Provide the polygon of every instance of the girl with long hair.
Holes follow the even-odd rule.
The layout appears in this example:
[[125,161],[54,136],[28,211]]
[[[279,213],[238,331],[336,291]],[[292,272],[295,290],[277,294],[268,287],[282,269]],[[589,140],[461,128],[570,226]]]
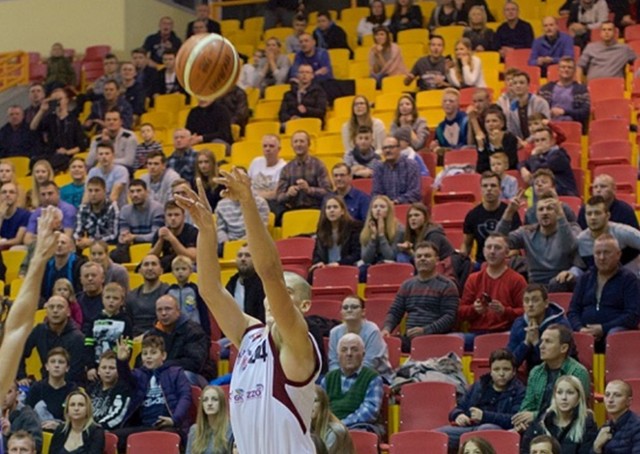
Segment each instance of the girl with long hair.
[[321,386],[316,385],[316,393],[312,413],[311,432],[323,440],[329,454],[356,454],[355,448],[352,441],[347,428],[330,410],[329,399],[327,394]]
[[460,446],[458,454],[496,454],[495,448],[491,444],[491,443],[479,437],[475,437],[467,440],[464,444]]
[[425,146],[429,136],[429,130],[425,119],[419,116],[416,104],[414,99],[411,95],[403,94],[398,101],[395,115],[390,128],[390,135],[395,135],[396,131],[403,126],[407,126],[411,128],[411,140],[410,147],[417,151],[421,149]]
[[70,393],[65,400],[64,411],[65,423],[57,428],[52,439],[49,452],[57,454],[103,454],[105,443],[104,429],[93,421],[93,410],[90,396],[81,388]]
[[463,33],[463,37],[470,40],[472,49],[477,52],[486,51],[496,51],[498,50],[494,31],[491,28],[487,27],[487,12],[484,7],[477,5],[471,7],[468,14],[468,26]]
[[450,256],[455,251],[447,238],[443,229],[440,225],[431,222],[429,210],[423,203],[417,202],[412,204],[410,208],[407,212],[403,242],[398,244],[398,249],[397,262],[407,263],[411,262],[413,258],[413,248],[422,241],[429,241],[433,243],[438,247],[440,261]]
[[359,239],[361,224],[353,220],[343,199],[339,196],[332,196],[327,198],[321,211],[317,229],[317,235],[313,257],[313,264],[310,271],[326,266],[353,265],[360,259],[360,244]]
[[32,188],[27,191],[26,208],[32,210],[37,209],[40,205],[39,195],[40,185],[47,181],[53,181],[55,175],[51,164],[46,160],[39,160],[32,166]]
[[362,95],[356,95],[353,100],[350,119],[342,127],[342,138],[345,154],[353,150],[359,127],[364,126],[371,128],[373,136],[373,146],[378,154],[380,153],[383,141],[386,136],[386,131],[384,123],[379,119],[372,117],[371,110],[371,106],[367,98]]
[[521,454],[529,453],[529,447],[532,440],[538,435],[545,434],[552,436],[560,443],[563,454],[590,453],[598,431],[597,427],[592,414],[587,407],[587,397],[580,380],[573,376],[565,375],[558,378],[554,385],[551,402],[547,410],[541,413],[538,419],[523,434],[520,449]]
[[452,67],[448,70],[448,79],[452,86],[457,88],[478,87],[483,88],[487,86],[483,74],[482,63],[479,57],[473,55],[473,51],[471,41],[467,38],[461,38],[455,44],[455,49]]
[[489,107],[485,113],[484,122],[485,129],[487,133],[484,139],[483,143],[479,144],[477,149],[478,155],[476,170],[479,174],[490,169],[490,163],[489,156],[497,152],[503,152],[507,155],[509,163],[509,169],[517,169],[518,159],[518,138],[510,132],[506,130],[506,118],[502,110],[497,107]]
[[375,27],[382,26],[389,26],[390,21],[386,16],[385,3],[381,0],[373,0],[369,6],[369,15],[360,19],[357,28],[357,34],[358,44],[362,45],[363,37],[368,35],[372,35]]
[[203,390],[199,402],[196,422],[189,430],[186,454],[231,454],[230,448],[232,441],[232,436],[226,397],[223,389],[218,386],[206,386]]
[[381,88],[382,79],[388,76],[401,75],[406,76],[408,71],[403,60],[401,49],[398,45],[392,42],[392,36],[388,27],[384,26],[378,26],[373,29],[374,39],[374,43],[370,50],[369,57],[369,61],[371,76],[377,81],[377,88]]
[[195,166],[195,176],[194,180],[191,184],[194,190],[197,190],[196,185],[197,178],[201,178],[205,191],[207,199],[213,212],[222,197],[221,193],[224,188],[213,180],[218,176],[218,166],[216,158],[213,152],[207,149],[198,151]]
[[365,265],[370,265],[383,262],[395,261],[397,253],[397,246],[404,236],[404,230],[394,217],[394,204],[386,195],[377,195],[372,199],[360,237],[362,261]]

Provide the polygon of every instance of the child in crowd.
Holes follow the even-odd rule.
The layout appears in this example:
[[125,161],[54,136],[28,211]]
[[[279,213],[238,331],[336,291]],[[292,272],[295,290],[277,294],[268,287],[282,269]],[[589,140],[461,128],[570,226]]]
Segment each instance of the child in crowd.
[[89,393],[92,401],[94,421],[105,429],[110,430],[114,429],[120,426],[124,419],[131,399],[130,394],[130,389],[127,384],[120,380],[117,369],[117,354],[112,350],[107,350],[101,355],[97,372],[99,379],[90,389]]
[[69,369],[70,357],[67,351],[61,347],[55,347],[49,351],[46,360],[45,368],[47,373],[47,377],[32,384],[26,396],[25,403],[35,410],[39,417],[42,423],[42,429],[53,432],[60,424],[64,422],[64,410],[63,405],[68,394],[77,388],[76,384],[67,382],[65,377]]
[[344,161],[351,169],[354,178],[372,178],[375,168],[381,163],[379,154],[378,156],[373,145],[373,131],[371,127],[367,126],[359,126],[355,139],[355,146],[352,150],[347,152],[344,157]]
[[193,261],[188,257],[183,255],[179,255],[171,262],[172,272],[178,283],[170,285],[168,292],[166,293],[176,298],[180,305],[181,313],[185,315],[191,320],[200,324],[207,335],[210,336],[211,332],[209,313],[204,301],[200,296],[197,284],[189,281],[190,277],[193,271]]
[[85,181],[87,174],[87,169],[84,159],[80,157],[75,157],[71,159],[69,166],[69,175],[73,178],[71,182],[65,185],[60,188],[60,199],[72,205],[77,209],[82,202],[83,196],[84,195]]
[[162,145],[155,137],[155,131],[153,125],[149,123],[143,123],[140,127],[140,134],[142,141],[137,145],[134,163],[134,170],[145,168],[147,155],[153,151],[158,151],[162,152]]
[[411,147],[411,136],[412,130],[410,126],[401,126],[395,132],[394,136],[398,141],[399,146],[401,150],[401,155],[406,157],[408,159],[413,160],[419,165],[421,176],[429,176],[429,171],[421,156]]
[[86,363],[88,368],[87,377],[90,381],[94,381],[98,378],[97,368],[100,358],[104,352],[114,349],[118,340],[123,336],[130,338],[132,335],[132,322],[130,316],[122,309],[125,299],[125,291],[118,283],[112,282],[104,287],[102,294],[102,301],[103,309],[101,313],[85,333],[85,345]]
[[525,387],[516,377],[516,360],[512,353],[504,349],[499,349],[492,352],[489,359],[491,372],[477,379],[460,401],[457,407],[450,412],[449,418],[455,425],[440,427],[438,431],[445,433],[449,436],[449,452],[457,452],[460,438],[464,433],[481,430],[508,430],[512,428],[511,417],[518,412],[525,393]]
[[495,173],[500,177],[501,185],[501,198],[508,200],[516,196],[518,189],[518,181],[515,177],[506,173],[509,165],[507,154],[500,151],[492,154],[489,158],[491,171]]
[[112,431],[119,437],[118,452],[126,452],[126,439],[130,434],[154,430],[168,431],[180,434],[184,442],[189,426],[189,416],[191,404],[191,388],[188,380],[182,368],[164,365],[167,356],[164,341],[161,337],[154,335],[148,335],[143,338],[141,356],[142,366],[131,371],[129,367],[129,357],[131,353],[131,347],[123,338],[117,342],[117,368],[119,376],[133,390],[130,404],[121,427]]
[[300,46],[299,37],[306,31],[307,25],[307,19],[303,14],[299,14],[294,17],[292,25],[294,33],[290,35],[286,38],[285,43],[286,53],[292,53],[300,51]]
[[83,322],[83,316],[81,308],[75,296],[75,290],[70,280],[65,278],[59,278],[54,283],[54,287],[52,293],[54,295],[58,295],[64,297],[68,301],[69,305],[71,319],[80,327]]

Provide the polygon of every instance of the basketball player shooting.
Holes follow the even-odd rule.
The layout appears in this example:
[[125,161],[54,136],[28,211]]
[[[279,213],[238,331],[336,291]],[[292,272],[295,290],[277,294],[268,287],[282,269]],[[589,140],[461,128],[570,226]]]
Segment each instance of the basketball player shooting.
[[256,271],[262,280],[266,296],[265,300],[266,326],[256,319],[244,314],[221,282],[220,266],[215,253],[218,247],[216,229],[201,181],[197,180],[198,194],[191,191],[188,197],[176,197],[179,205],[188,210],[199,229],[197,248],[198,284],[203,298],[225,334],[239,350],[233,371],[230,392],[231,424],[240,453],[280,454],[287,453],[314,454],[315,450],[310,435],[311,414],[314,401],[314,382],[321,370],[318,350],[309,333],[303,314],[310,306],[310,287],[303,278],[293,273],[284,273],[276,247],[261,219],[251,191],[249,176],[236,168],[230,173],[224,172],[217,182],[227,187],[223,195],[240,203],[246,225],[248,245]]
[[42,208],[41,215],[38,220],[38,228],[36,244],[26,275],[15,300],[9,311],[4,328],[4,334],[0,348],[0,402],[4,402],[5,395],[12,384],[15,380],[25,343],[33,328],[34,318],[38,305],[43,277],[47,261],[52,257],[56,247],[59,234],[58,230],[61,224],[61,214],[58,208],[54,207]]

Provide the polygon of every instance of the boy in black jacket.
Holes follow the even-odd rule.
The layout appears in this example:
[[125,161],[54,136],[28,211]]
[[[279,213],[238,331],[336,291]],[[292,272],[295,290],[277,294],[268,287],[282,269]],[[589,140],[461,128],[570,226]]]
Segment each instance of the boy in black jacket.
[[115,352],[110,349],[101,354],[97,373],[100,380],[90,388],[90,395],[92,400],[94,421],[102,426],[105,430],[112,430],[120,426],[124,420],[130,401],[131,390],[125,382],[119,379],[119,375],[117,369],[117,357]]

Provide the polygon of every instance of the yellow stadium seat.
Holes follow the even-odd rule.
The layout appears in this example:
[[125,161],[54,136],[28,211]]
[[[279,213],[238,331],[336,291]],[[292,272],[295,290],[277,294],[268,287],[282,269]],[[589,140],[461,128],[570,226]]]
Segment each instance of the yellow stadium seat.
[[349,121],[349,117],[335,116],[328,119],[325,126],[325,133],[340,133],[345,122]]
[[173,145],[169,144],[165,144],[167,145],[163,145],[162,149],[164,154],[166,157],[170,157],[173,152],[174,152],[174,148]]
[[325,165],[329,173],[330,175],[332,170],[332,169],[336,164],[344,162],[342,157],[332,156],[320,155],[322,156],[318,156],[318,157]]
[[405,30],[398,32],[397,37],[397,44],[414,43],[418,43],[424,45],[428,40],[428,31],[423,28],[418,28],[416,29],[411,29]]
[[246,240],[242,239],[243,240],[238,240],[228,241],[224,243],[222,260],[235,260],[237,255],[238,250],[245,244],[246,244]]
[[167,94],[156,95],[154,99],[154,111],[159,112],[169,112],[173,116],[177,115],[177,111],[178,112],[186,106],[186,98],[184,94],[180,93],[173,93]]
[[29,175],[30,169],[29,164],[30,166],[30,159],[27,157],[22,157],[16,156],[18,157],[8,157],[1,160],[11,163],[15,169],[14,174],[17,178],[21,177],[25,177]]
[[240,30],[240,21],[235,19],[227,19],[220,22],[222,34],[226,36],[232,32],[234,32]]
[[[242,30],[236,32],[229,38],[236,48],[240,45],[249,45],[253,47],[257,46],[260,41],[261,34],[262,32],[262,28],[258,29],[254,29]],[[248,55],[251,56],[251,54]]]
[[260,141],[265,134],[273,134],[278,135],[280,130],[280,123],[276,121],[258,121],[247,124],[245,131],[245,139],[252,141]]
[[356,95],[363,95],[371,102],[375,99],[377,94],[376,87],[376,81],[372,78],[369,77],[365,78],[361,78],[355,79],[356,89]]
[[130,251],[131,263],[137,264],[142,261],[143,258],[148,254],[151,249],[152,245],[151,243],[137,243],[139,244],[134,244],[130,246]]
[[296,210],[285,212],[282,217],[282,238],[287,238],[305,234],[311,234],[315,233],[317,229],[317,225],[320,215],[320,210],[314,209],[305,209],[301,210]]
[[417,87],[415,78],[409,85],[404,85],[405,75],[397,75],[395,76],[389,76],[382,79],[382,93],[412,92],[416,92]]
[[282,46],[282,49],[284,49],[284,45],[286,38],[294,33],[293,28],[287,27],[275,27],[277,28],[272,28],[264,32],[263,37],[264,42],[271,38],[277,38],[280,42]]
[[395,110],[387,110],[389,111],[376,112],[374,113],[374,117],[382,121],[385,126],[386,130],[388,131],[390,130],[390,126],[394,119],[395,115]]
[[188,116],[191,110],[191,108],[184,108],[180,110],[179,110],[177,115],[177,119],[176,126],[180,128],[182,128],[186,127]]
[[13,301],[14,300],[15,300],[17,296],[21,286],[23,282],[23,278],[17,278],[17,277],[10,281],[10,292],[9,299]]
[[395,9],[395,3],[389,3],[385,4],[385,9],[386,17],[390,18],[392,16]]
[[496,32],[499,27],[502,24],[499,22],[488,22],[486,25],[488,26],[486,27]]
[[130,359],[129,360],[129,364],[131,368],[134,368],[135,366],[136,359],[141,352],[142,350],[142,342],[141,338],[134,338],[132,342],[132,346]]
[[34,326],[38,324],[43,322],[46,317],[47,313],[46,309],[40,309],[36,311],[34,318]]
[[294,132],[299,130],[303,130],[312,135],[318,136],[320,134],[322,127],[322,121],[317,118],[300,118],[287,121],[285,127],[285,134],[290,137]]
[[351,113],[353,101],[356,96],[344,96],[335,99],[334,101],[333,110],[334,116],[343,117],[348,115]]
[[143,176],[148,173],[148,169],[146,168],[140,168],[134,172],[134,178],[137,179],[141,178]]
[[357,48],[358,44],[357,29],[359,21],[357,20],[355,21],[337,21],[336,24],[340,26],[346,32],[347,36],[347,42],[349,46],[352,50]]
[[331,156],[342,157],[344,153],[342,138],[340,134],[334,134],[318,137],[315,149],[311,151],[313,155],[320,156]]
[[237,274],[237,269],[233,269],[229,268],[231,269],[225,269],[221,270],[221,280],[222,284],[226,286],[226,285],[229,281],[233,275]]
[[27,191],[31,190],[33,186],[33,182],[32,177],[28,176],[23,176],[25,177],[18,177],[17,176],[16,181],[18,185],[22,190]]
[[291,90],[291,84],[278,84],[270,86],[265,89],[264,99],[268,101],[271,100],[276,100],[281,101],[286,93]]
[[371,47],[369,46],[367,47],[359,47],[355,49],[354,53],[354,57],[353,61],[356,62],[367,62],[367,65],[368,64],[370,52]]
[[251,57],[253,54],[256,46],[254,44],[246,43],[235,44],[236,50],[239,54],[247,55],[245,56]]
[[435,128],[439,123],[443,121],[445,116],[444,111],[440,108],[428,108],[426,109],[419,109],[419,116],[425,119],[429,128]]
[[[353,79],[370,78],[371,72],[370,66],[367,60],[361,61],[354,61],[348,62],[348,78]],[[374,91],[375,89],[375,81],[374,83]]]
[[431,16],[434,9],[436,8],[437,4],[435,1],[423,1],[416,4],[420,7],[422,13],[424,24],[427,24],[430,19]]
[[33,376],[36,380],[40,380],[42,378],[41,375],[42,362],[38,352],[35,347],[32,351],[30,356],[26,358],[25,365],[26,372],[27,376]]
[[346,22],[357,22],[364,17],[367,17],[369,14],[369,7],[353,7],[351,8],[346,8],[341,11],[341,21]]
[[371,34],[367,34],[369,35],[364,35],[361,40],[361,46],[366,48],[369,49],[373,46],[374,42],[373,35]]
[[405,43],[399,45],[404,59],[406,64],[407,58],[416,56],[419,58],[425,56],[426,52],[425,51],[425,45],[422,43]]
[[269,121],[276,120],[277,122],[281,103],[280,101],[268,101],[260,100],[257,105],[252,119],[254,121]]
[[264,16],[254,16],[256,17],[251,17],[244,19],[243,24],[243,28],[245,32],[248,30],[257,30],[262,32],[264,25]]
[[5,281],[8,283],[12,283],[13,280],[17,278],[19,271],[20,266],[24,259],[27,253],[27,250],[5,250],[1,252],[3,261],[5,265],[6,269]]
[[437,34],[443,37],[445,41],[445,48],[444,55],[454,55],[455,44],[463,35],[465,27],[460,25],[450,25],[443,27],[439,27],[434,30],[434,34]]
[[193,150],[197,152],[204,150],[208,150],[212,152],[218,162],[225,159],[226,155],[226,145],[221,143],[203,143],[192,146]]
[[62,188],[61,187],[66,185],[72,182],[74,180],[73,179],[69,173],[64,173],[62,174],[57,175],[54,177],[54,181],[58,187]]
[[144,283],[144,279],[140,274],[131,272],[129,274],[129,279],[130,289],[134,289],[140,286]]
[[[489,8],[497,23],[501,23],[504,21],[504,17],[503,10],[505,2],[504,0],[485,0]],[[540,4],[537,5],[540,6]]]
[[[174,119],[175,115],[168,111],[151,111],[143,114],[140,119],[141,124],[144,123],[150,123],[154,128],[172,129],[176,124]],[[185,109],[183,109],[175,112],[180,112]],[[185,118],[185,125],[186,123],[186,116]]]
[[375,97],[375,112],[388,111],[395,111],[397,107],[397,103],[399,99],[403,92],[393,92],[391,93],[385,92]]
[[160,277],[159,279],[160,281],[169,285],[176,284],[177,280],[175,276],[171,273],[163,273]]
[[257,140],[246,140],[244,141],[236,142],[232,145],[231,162],[234,166],[240,166],[248,169],[253,159],[263,155],[261,141]]
[[249,87],[245,89],[246,96],[247,94],[248,105],[251,110],[254,110],[260,98],[260,90],[256,88],[250,87]]
[[332,65],[333,73],[335,79],[349,79],[348,66],[344,63],[349,61],[349,50],[345,49],[328,49],[328,51]]
[[442,98],[444,90],[428,90],[418,92],[416,98],[416,104],[418,109],[436,107],[440,108],[442,103]]
[[49,452],[51,443],[53,436],[54,435],[50,432],[43,431],[42,434],[43,438],[42,445],[42,454],[50,454]]

